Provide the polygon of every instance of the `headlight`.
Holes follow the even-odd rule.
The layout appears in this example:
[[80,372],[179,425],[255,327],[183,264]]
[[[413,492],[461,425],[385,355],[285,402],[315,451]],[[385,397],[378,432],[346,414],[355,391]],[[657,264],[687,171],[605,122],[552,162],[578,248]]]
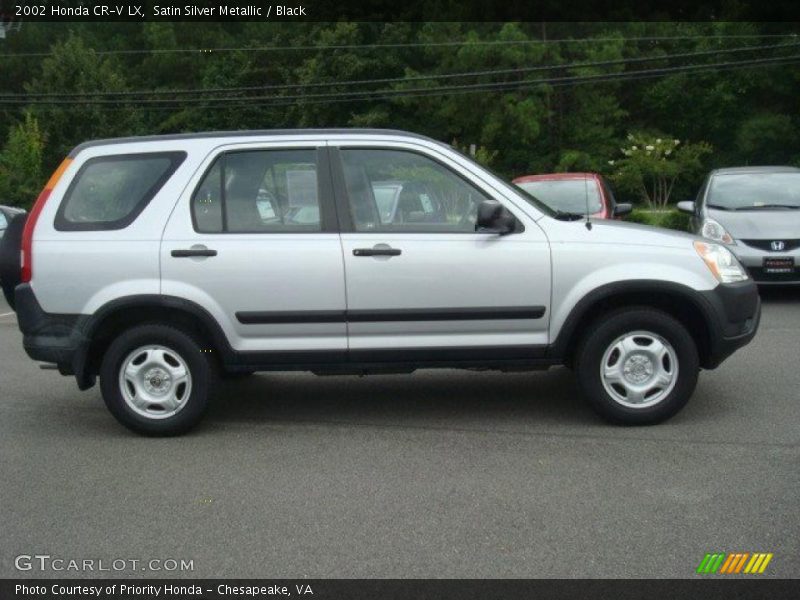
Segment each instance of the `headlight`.
[[704,220],[701,230],[702,237],[727,244],[733,244],[734,242],[732,237],[721,224],[714,220],[708,218]]
[[721,245],[695,241],[694,246],[700,257],[701,257],[717,280],[723,283],[732,283],[747,280],[748,276],[745,270],[736,258],[728,249]]

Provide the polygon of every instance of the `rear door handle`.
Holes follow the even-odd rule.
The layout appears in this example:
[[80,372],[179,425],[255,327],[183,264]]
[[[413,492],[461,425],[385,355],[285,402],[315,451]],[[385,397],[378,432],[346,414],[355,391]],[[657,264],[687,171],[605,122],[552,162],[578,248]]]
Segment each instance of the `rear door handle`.
[[195,257],[210,257],[217,256],[217,251],[212,249],[204,248],[191,248],[189,249],[177,249],[171,251],[171,256],[176,258]]
[[392,248],[357,248],[353,250],[353,255],[358,257],[365,256],[396,256],[401,255],[402,251],[400,249]]

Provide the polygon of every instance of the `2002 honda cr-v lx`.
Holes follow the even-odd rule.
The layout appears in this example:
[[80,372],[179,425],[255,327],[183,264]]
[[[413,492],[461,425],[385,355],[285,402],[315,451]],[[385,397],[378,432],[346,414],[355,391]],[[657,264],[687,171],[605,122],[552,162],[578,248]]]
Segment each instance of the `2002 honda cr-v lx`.
[[726,247],[686,234],[556,212],[442,143],[410,133],[378,130],[290,130],[174,135],[89,142],[76,147],[51,178],[18,234],[4,236],[2,252],[3,283],[12,294],[26,351],[35,360],[56,364],[62,375],[74,375],[81,390],[93,385],[98,375],[106,406],[124,426],[146,434],[177,434],[199,422],[217,378],[268,370],[305,370],[321,374],[392,373],[432,367],[517,369],[566,364],[575,370],[583,393],[599,415],[622,424],[653,424],[676,414],[692,395],[700,368],[713,368],[755,335],[761,311],[756,287]]

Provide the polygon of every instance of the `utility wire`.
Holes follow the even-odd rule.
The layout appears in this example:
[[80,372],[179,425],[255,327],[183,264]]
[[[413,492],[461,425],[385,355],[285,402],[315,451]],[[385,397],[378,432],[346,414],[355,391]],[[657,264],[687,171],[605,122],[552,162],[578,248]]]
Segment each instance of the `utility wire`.
[[[255,96],[235,98],[227,102],[223,102],[219,99],[211,99],[198,107],[203,108],[272,107],[289,106],[300,103],[305,104],[385,100],[438,95],[452,95],[482,92],[518,90],[544,85],[557,86],[567,86],[594,83],[643,79],[686,73],[697,73],[722,70],[735,70],[765,65],[790,64],[800,62],[800,53],[786,56],[715,63],[691,65],[602,74],[519,80],[512,82],[499,82],[430,88],[411,88],[407,89],[309,95],[305,96]],[[132,108],[94,101],[75,102],[66,108],[94,105],[112,109]],[[185,109],[186,105],[170,105],[158,104],[147,108],[171,110]],[[41,100],[28,103],[49,105],[61,103],[54,101]],[[0,100],[0,105],[6,105],[15,103]]]
[[6,93],[0,93],[0,99],[63,98],[89,98],[100,97],[108,99],[136,96],[145,97],[166,95],[215,94],[225,94],[258,91],[322,88],[383,83],[397,83],[415,81],[457,79],[461,78],[516,74],[563,69],[614,66],[683,58],[696,58],[696,57],[793,48],[800,46],[800,41],[788,44],[779,44],[742,47],[642,57],[636,57],[602,61],[569,63],[505,69],[422,75],[404,77],[352,80],[310,83],[280,84],[257,86],[160,90],[133,90],[114,92],[89,92]]
[[[689,74],[716,71],[749,69],[764,65],[776,65],[800,63],[800,54],[788,56],[701,65],[686,65],[678,67],[600,74],[595,75],[537,79],[512,82],[500,82],[493,84],[486,84],[479,88],[475,86],[451,86],[447,89],[421,88],[406,93],[402,90],[387,90],[380,96],[351,96],[340,99],[335,98],[300,100],[303,104],[315,104],[383,100],[390,100],[398,98],[413,98],[444,95],[457,95],[497,91],[516,91],[546,85],[557,87],[568,87],[590,83],[598,83],[656,78],[677,74]],[[273,102],[257,102],[258,106],[291,106],[298,103],[297,99],[289,99],[285,102],[286,97],[275,97]],[[253,106],[253,103],[241,102],[233,106]],[[230,105],[220,102],[213,106],[223,108]],[[235,101],[246,100],[238,97]]]
[[[673,36],[648,36],[626,37],[541,39],[513,40],[463,40],[459,41],[356,44],[309,45],[285,46],[189,48],[134,49],[126,50],[101,50],[94,52],[98,55],[181,54],[207,54],[244,51],[251,52],[312,51],[329,50],[361,50],[474,46],[496,46],[601,43],[620,41],[627,42],[651,42],[691,40],[757,39],[798,38],[798,33],[788,33],[786,34],[724,34]],[[0,58],[31,58],[52,56],[53,52],[29,52],[25,53],[0,53]]]

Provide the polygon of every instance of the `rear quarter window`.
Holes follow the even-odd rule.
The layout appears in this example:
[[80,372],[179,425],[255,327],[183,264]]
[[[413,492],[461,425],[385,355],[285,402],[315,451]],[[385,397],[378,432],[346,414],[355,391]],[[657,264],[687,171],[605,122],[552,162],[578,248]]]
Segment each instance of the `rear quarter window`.
[[173,174],[187,156],[185,152],[163,152],[104,156],[89,159],[81,167],[66,192],[56,215],[55,228],[61,231],[82,231],[123,229],[132,223]]

